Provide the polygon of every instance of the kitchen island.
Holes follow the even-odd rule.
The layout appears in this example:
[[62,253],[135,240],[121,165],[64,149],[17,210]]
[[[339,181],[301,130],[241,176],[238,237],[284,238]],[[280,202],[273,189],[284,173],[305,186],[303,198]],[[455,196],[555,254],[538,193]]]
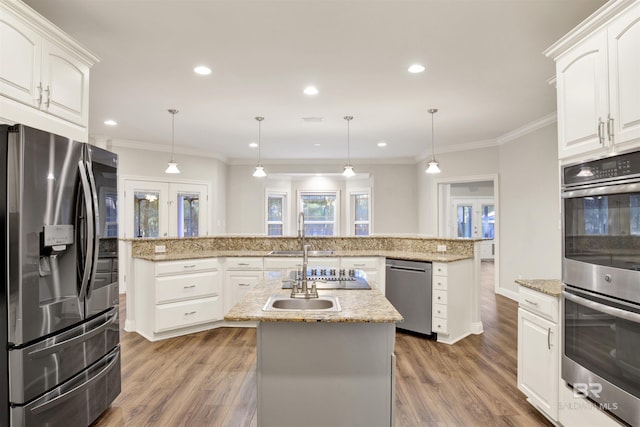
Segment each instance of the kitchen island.
[[341,311],[263,311],[265,304],[271,295],[289,296],[290,292],[282,289],[280,280],[268,280],[259,284],[224,316],[227,321],[257,321],[257,373],[258,427],[315,426],[392,426],[393,416],[395,358],[393,354],[395,342],[395,322],[402,322],[402,317],[379,290],[318,290],[320,297],[330,295],[338,297]]

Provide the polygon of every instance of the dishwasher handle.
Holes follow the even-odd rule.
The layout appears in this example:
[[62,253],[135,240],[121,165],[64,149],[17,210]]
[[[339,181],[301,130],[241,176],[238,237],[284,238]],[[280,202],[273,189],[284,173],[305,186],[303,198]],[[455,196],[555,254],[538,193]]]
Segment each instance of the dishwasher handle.
[[405,271],[418,272],[424,273],[428,272],[429,269],[404,266],[397,266],[389,264],[386,264],[387,268],[391,270]]

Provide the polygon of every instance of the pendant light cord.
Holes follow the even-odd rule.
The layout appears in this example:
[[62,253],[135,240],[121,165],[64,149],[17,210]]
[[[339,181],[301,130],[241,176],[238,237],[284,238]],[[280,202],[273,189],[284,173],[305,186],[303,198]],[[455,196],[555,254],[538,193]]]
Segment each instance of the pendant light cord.
[[175,127],[175,116],[178,112],[178,110],[176,109],[169,109],[168,112],[172,114],[172,136],[171,157],[171,161],[173,164],[174,160],[174,145],[175,137],[174,138],[175,131],[174,133]]
[[264,119],[264,117],[262,116],[258,116],[254,118],[257,120],[259,124],[258,141],[259,157],[259,161],[258,166],[262,166],[261,161],[261,123]]
[[434,135],[434,115],[437,111],[438,113],[438,109],[430,109],[427,111],[431,114],[432,120],[432,127],[431,131],[432,135],[432,161],[435,161],[435,154]]
[[347,160],[347,166],[351,166],[350,157],[350,122],[353,118],[353,116],[345,116],[344,118],[347,122],[348,129],[347,130],[347,149],[348,153]]

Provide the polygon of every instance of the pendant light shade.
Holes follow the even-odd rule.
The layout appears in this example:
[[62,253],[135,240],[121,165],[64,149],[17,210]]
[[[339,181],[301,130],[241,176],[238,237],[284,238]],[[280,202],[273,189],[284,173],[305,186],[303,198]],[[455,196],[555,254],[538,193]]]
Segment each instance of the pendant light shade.
[[174,159],[174,128],[175,114],[179,113],[177,109],[169,109],[168,111],[172,116],[172,136],[171,155],[171,159],[168,163],[168,167],[166,168],[165,173],[172,174],[179,174],[180,172],[178,168],[177,163]]
[[259,159],[258,164],[253,172],[253,176],[259,178],[265,177],[266,173],[262,165],[261,160],[261,122],[265,119],[261,115],[254,118],[258,123],[258,141]]
[[347,163],[344,168],[342,175],[346,177],[352,177],[356,174],[353,167],[350,162],[350,122],[353,118],[353,116],[345,116],[344,118],[347,122]]
[[434,141],[434,115],[439,109],[430,109],[427,111],[431,114],[432,128],[432,135],[431,139],[432,145],[432,159],[427,163],[427,167],[425,171],[428,174],[436,174],[441,172],[439,165],[435,158]]

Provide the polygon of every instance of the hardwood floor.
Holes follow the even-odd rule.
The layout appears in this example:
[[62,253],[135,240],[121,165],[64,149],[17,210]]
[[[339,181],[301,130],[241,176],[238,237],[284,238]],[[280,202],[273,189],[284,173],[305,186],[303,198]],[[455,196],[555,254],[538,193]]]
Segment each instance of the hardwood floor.
[[[552,426],[549,422],[529,405],[516,385],[517,353],[517,303],[493,293],[493,264],[482,263],[482,317],[485,333],[468,337],[452,346],[399,332],[396,338],[397,371],[396,382],[396,427],[435,426]],[[122,332],[122,392],[110,408],[94,423],[94,427],[181,426],[205,426],[256,427],[256,333],[252,328],[221,328],[214,330],[153,343],[134,333]],[[121,313],[124,320],[125,302],[121,297]]]

